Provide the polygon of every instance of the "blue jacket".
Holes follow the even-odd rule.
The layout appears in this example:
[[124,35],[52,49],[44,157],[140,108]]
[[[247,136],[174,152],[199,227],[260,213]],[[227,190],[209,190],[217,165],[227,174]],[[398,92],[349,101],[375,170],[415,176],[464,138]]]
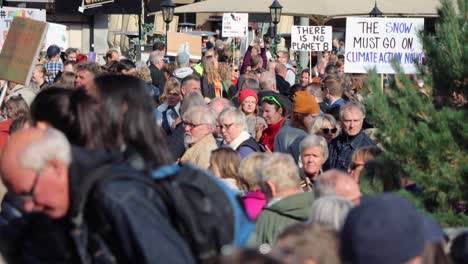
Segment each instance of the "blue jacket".
[[348,168],[351,161],[352,153],[357,149],[366,146],[375,145],[377,144],[373,141],[362,131],[354,137],[350,138],[348,135],[343,132],[337,138],[333,139],[329,146],[329,156],[327,161],[325,165],[326,170],[331,169],[338,169],[346,171]]

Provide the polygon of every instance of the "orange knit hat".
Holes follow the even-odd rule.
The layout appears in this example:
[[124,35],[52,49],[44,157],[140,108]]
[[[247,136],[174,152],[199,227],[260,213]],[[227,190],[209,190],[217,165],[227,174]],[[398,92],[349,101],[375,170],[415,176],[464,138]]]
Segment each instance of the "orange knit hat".
[[297,91],[295,94],[294,99],[293,112],[299,113],[310,114],[319,114],[320,112],[320,108],[314,97],[311,95],[306,91]]

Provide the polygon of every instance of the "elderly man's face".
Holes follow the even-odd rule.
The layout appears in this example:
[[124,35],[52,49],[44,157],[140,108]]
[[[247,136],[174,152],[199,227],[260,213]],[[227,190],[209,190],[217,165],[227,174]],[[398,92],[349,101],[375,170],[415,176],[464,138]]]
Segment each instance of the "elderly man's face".
[[349,135],[350,136],[354,136],[358,134],[361,130],[363,125],[363,116],[361,112],[358,108],[348,108],[343,112],[342,121],[341,119],[343,126],[343,131]]
[[181,88],[184,96],[190,93],[191,92],[197,92],[201,93],[201,90],[200,81],[194,80],[190,80],[185,82],[183,87]]
[[68,212],[70,205],[69,191],[68,168],[63,161],[55,160],[48,161],[40,171],[36,171],[32,169],[26,168],[21,164],[21,159],[17,159],[22,154],[25,147],[25,142],[17,139],[24,139],[24,135],[28,132],[20,131],[17,137],[13,138],[5,148],[3,157],[0,162],[1,166],[2,177],[9,191],[18,194],[23,204],[23,209],[27,212],[41,212],[55,219],[64,217]]
[[222,134],[225,141],[229,144],[235,140],[240,135],[244,128],[243,129],[243,124],[235,124],[233,119],[232,116],[226,116],[221,120],[220,121],[220,125]]
[[197,143],[204,137],[210,133],[211,133],[209,124],[205,124],[194,119],[188,118],[187,119],[182,122],[184,122],[185,136],[185,142],[190,146]]

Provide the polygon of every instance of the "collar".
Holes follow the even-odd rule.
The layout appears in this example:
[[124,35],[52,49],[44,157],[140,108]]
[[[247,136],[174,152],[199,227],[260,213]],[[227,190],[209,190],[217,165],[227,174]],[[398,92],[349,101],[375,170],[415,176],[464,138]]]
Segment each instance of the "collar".
[[229,145],[232,149],[236,150],[242,143],[250,138],[250,134],[248,132],[244,131],[242,131],[237,138],[232,141]]
[[277,130],[282,127],[283,124],[285,120],[284,116],[283,118],[279,119],[281,120],[277,122],[278,123],[268,125],[268,127],[269,129],[275,131],[273,130]]

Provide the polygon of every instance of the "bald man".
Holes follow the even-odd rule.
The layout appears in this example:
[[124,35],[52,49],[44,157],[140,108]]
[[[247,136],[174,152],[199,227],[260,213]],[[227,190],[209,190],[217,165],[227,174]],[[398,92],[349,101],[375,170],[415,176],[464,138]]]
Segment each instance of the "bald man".
[[[103,151],[93,151],[76,148],[72,149],[65,136],[57,130],[50,128],[44,130],[33,128],[19,131],[12,135],[4,150],[0,164],[3,179],[9,191],[20,197],[25,211],[43,213],[54,219],[62,219],[68,224],[64,233],[71,234],[77,240],[86,243],[85,237],[100,237],[100,243],[91,248],[84,248],[85,244],[75,243],[75,252],[86,253],[85,258],[98,255],[105,259],[113,259],[119,263],[153,263],[156,259],[163,262],[180,263],[194,263],[189,248],[171,225],[166,215],[167,210],[151,184],[131,178],[147,176],[120,161],[120,157],[115,157]],[[119,168],[119,176],[113,178],[113,174],[115,166]],[[165,246],[159,250],[153,246],[160,243]],[[42,245],[34,245],[41,248]]]
[[335,195],[343,197],[351,201],[357,206],[360,202],[361,193],[359,186],[356,182],[352,177],[352,176],[340,170],[333,169],[327,171],[319,176],[318,180],[317,180],[315,192],[316,198],[329,195]]

